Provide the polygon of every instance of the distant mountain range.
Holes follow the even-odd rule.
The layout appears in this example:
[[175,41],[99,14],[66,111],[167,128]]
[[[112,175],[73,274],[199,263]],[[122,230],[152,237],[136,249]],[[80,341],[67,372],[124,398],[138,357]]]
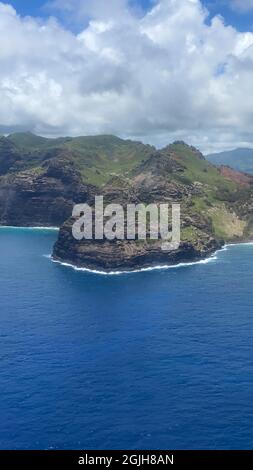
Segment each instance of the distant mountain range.
[[225,165],[229,166],[234,169],[237,170],[248,173],[253,174],[253,149],[249,148],[238,148],[233,150],[217,153],[207,155],[206,158],[211,162],[216,165]]

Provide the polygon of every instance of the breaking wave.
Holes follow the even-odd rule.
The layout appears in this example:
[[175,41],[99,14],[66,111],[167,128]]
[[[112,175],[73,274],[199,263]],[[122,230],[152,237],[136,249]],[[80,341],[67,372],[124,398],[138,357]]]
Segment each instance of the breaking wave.
[[132,270],[110,271],[108,272],[100,270],[86,268],[84,267],[79,267],[73,264],[57,260],[56,260],[50,255],[44,255],[48,258],[54,263],[60,264],[62,266],[70,268],[76,270],[74,271],[86,272],[98,275],[109,276],[121,275],[125,274],[126,275],[138,273],[155,271],[160,270],[176,269],[188,267],[196,265],[205,264],[216,261],[217,259],[217,252],[208,258],[201,260],[193,262],[182,262],[175,265],[160,265],[149,267]]

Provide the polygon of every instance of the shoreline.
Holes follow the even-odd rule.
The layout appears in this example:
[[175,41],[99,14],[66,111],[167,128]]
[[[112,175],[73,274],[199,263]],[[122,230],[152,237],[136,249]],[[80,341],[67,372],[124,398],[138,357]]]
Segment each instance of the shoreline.
[[61,266],[73,269],[73,270],[81,272],[85,272],[96,275],[108,276],[125,275],[135,274],[139,273],[157,271],[161,270],[176,269],[184,267],[189,267],[195,265],[202,264],[206,264],[217,259],[216,256],[216,251],[211,257],[197,261],[187,263],[185,262],[181,262],[177,264],[171,265],[161,265],[139,268],[131,270],[113,271],[105,271],[93,269],[82,267],[66,262],[55,259],[50,255],[45,256],[50,259],[52,263],[60,264]]
[[48,258],[54,263],[58,264],[64,267],[70,268],[78,272],[87,272],[91,274],[98,275],[108,276],[123,275],[135,274],[145,272],[149,272],[163,270],[176,269],[198,265],[205,264],[209,264],[209,263],[217,260],[217,254],[223,251],[226,251],[229,247],[236,246],[248,245],[253,245],[253,241],[248,241],[246,242],[237,242],[224,244],[220,249],[216,250],[209,256],[203,259],[198,260],[190,262],[180,262],[176,264],[166,265],[159,265],[141,268],[130,270],[106,271],[101,270],[97,269],[92,269],[79,266],[66,261],[66,262],[59,260],[55,259],[52,255],[44,255]]
[[[66,262],[59,259],[55,259],[52,254],[44,255],[45,257],[49,259],[54,263],[59,264],[62,266],[70,268],[76,271],[83,272],[87,272],[91,274],[107,276],[112,276],[125,274],[126,275],[147,272],[172,269],[176,269],[184,267],[188,267],[201,264],[207,264],[217,260],[217,255],[219,252],[226,251],[228,247],[245,245],[246,246],[253,245],[253,240],[248,240],[246,241],[238,241],[234,242],[226,243],[220,248],[212,253],[212,254],[205,258],[190,262],[180,262],[176,264],[148,266],[146,267],[129,270],[106,271],[98,269],[93,269],[80,266],[71,263],[67,261]],[[59,231],[61,227],[37,226],[16,226],[0,225],[0,230],[3,229],[26,230],[29,231],[35,230],[40,231]]]
[[46,257],[50,259],[52,263],[60,264],[62,266],[70,268],[76,271],[82,272],[86,272],[97,275],[110,276],[121,275],[126,274],[124,275],[135,274],[145,272],[149,272],[162,270],[175,269],[197,265],[202,264],[207,264],[217,260],[217,253],[221,251],[226,251],[225,245],[222,249],[216,250],[213,254],[206,258],[190,262],[180,262],[176,264],[164,265],[157,265],[140,268],[129,270],[105,271],[97,269],[93,269],[79,266],[66,261],[66,262],[56,259],[51,255],[46,255]]
[[60,227],[46,226],[16,226],[0,225],[0,229],[8,229],[25,230],[40,230],[59,231],[60,229]]

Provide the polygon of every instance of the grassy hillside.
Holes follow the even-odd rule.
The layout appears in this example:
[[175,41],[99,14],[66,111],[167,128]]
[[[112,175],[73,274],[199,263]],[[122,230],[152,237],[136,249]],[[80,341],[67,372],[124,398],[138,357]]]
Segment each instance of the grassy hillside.
[[[248,187],[240,184],[232,177],[224,177],[221,171],[215,166],[209,162],[195,149],[182,142],[177,142],[167,147],[170,157],[174,159],[183,166],[183,172],[176,177],[181,180],[186,184],[195,184],[199,193],[193,195],[187,205],[187,209],[190,214],[198,214],[210,220],[216,237],[226,240],[234,240],[242,238],[249,226],[243,214],[243,207],[248,204],[251,197],[253,186],[253,179],[249,181]],[[252,236],[253,231],[252,228],[250,231]]]
[[[36,175],[47,174],[46,178],[54,176],[61,178],[64,172],[64,181],[69,180],[69,174],[74,172],[76,176],[74,180],[89,184],[97,187],[101,193],[106,192],[118,195],[119,201],[122,194],[139,194],[139,198],[145,202],[156,200],[161,201],[172,194],[175,201],[180,194],[180,202],[186,218],[196,219],[196,215],[203,221],[196,224],[194,229],[187,224],[186,232],[192,234],[192,239],[197,238],[196,228],[201,231],[204,226],[211,226],[215,236],[229,240],[241,238],[247,230],[247,234],[252,231],[245,219],[250,209],[249,201],[252,193],[252,181],[241,182],[237,175],[233,177],[233,170],[226,174],[207,160],[203,156],[198,150],[182,142],[176,142],[157,152],[154,147],[137,142],[121,139],[112,135],[90,136],[85,137],[49,139],[29,133],[17,133],[9,136],[0,138],[0,176],[19,175],[23,178],[25,173],[36,178]],[[46,185],[50,186],[50,181],[46,180]]]
[[218,168],[206,160],[200,152],[193,148],[182,142],[177,142],[168,146],[167,149],[171,158],[175,159],[180,164],[181,164],[184,170],[180,177],[184,183],[188,184],[197,183],[202,187],[202,191],[210,200],[214,197],[218,197],[227,199],[233,195],[237,190],[237,184],[231,180],[222,176]]
[[82,175],[84,182],[99,186],[105,183],[115,175],[121,175],[137,166],[141,161],[146,159],[154,149],[150,146],[128,140],[124,140],[114,136],[106,135],[70,138],[70,137],[54,139],[49,139],[37,136],[31,133],[16,133],[9,136],[4,140],[10,143],[20,155],[20,160],[18,165],[13,164],[11,168],[14,172],[23,169],[32,168],[38,172],[42,165],[59,153],[67,158],[72,159]]

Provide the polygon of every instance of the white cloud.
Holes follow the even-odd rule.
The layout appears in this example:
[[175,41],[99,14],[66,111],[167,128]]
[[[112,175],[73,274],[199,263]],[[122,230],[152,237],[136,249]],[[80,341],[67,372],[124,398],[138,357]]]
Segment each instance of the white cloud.
[[90,17],[89,23],[76,35],[52,18],[46,21],[19,17],[13,8],[0,2],[0,130],[27,129],[46,135],[67,135],[109,133],[136,138],[162,145],[179,138],[199,146],[204,152],[239,145],[253,145],[253,33],[240,33],[231,27],[225,26],[221,18],[216,17],[210,26],[206,24],[206,12],[198,0],[162,0],[148,13],[141,17],[128,8],[125,0],[107,0],[107,12],[101,7],[106,3],[99,0],[85,1],[86,9],[81,13]]
[[231,3],[232,8],[240,12],[247,12],[253,10],[253,0],[232,0]]

